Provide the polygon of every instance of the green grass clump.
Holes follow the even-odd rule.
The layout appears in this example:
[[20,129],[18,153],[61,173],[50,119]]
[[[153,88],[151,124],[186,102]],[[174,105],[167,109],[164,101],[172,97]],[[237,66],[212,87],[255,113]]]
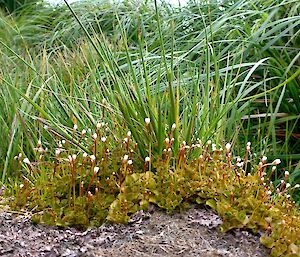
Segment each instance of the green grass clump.
[[[151,202],[169,212],[187,208],[190,203],[206,204],[215,210],[224,221],[220,228],[224,232],[235,228],[250,229],[255,232],[262,231],[261,243],[272,249],[271,256],[297,256],[300,252],[300,213],[291,196],[299,185],[291,186],[287,181],[289,173],[285,172],[283,181],[276,186],[269,180],[280,162],[276,160],[271,163],[266,163],[266,157],[262,157],[258,165],[254,165],[249,160],[251,156],[250,143],[247,144],[245,158],[233,157],[230,144],[226,144],[225,150],[219,148],[209,140],[205,145],[199,140],[190,145],[184,141],[180,143],[178,153],[174,151],[174,138],[175,126],[166,132],[167,136],[164,141],[164,148],[160,157],[148,156],[143,161],[138,153],[137,146],[129,131],[125,137],[117,137],[120,128],[116,126],[112,128],[100,122],[95,130],[77,132],[77,125],[74,125],[71,139],[59,141],[52,161],[44,161],[45,150],[41,141],[36,148],[37,160],[32,162],[27,158],[19,158],[23,183],[12,187],[9,194],[14,196],[9,204],[13,210],[28,210],[32,212],[34,222],[51,225],[66,226],[98,226],[107,221],[125,223],[130,220],[130,215],[141,209],[146,210]],[[89,155],[77,146],[81,140],[93,154]],[[145,128],[151,125],[146,118]]]

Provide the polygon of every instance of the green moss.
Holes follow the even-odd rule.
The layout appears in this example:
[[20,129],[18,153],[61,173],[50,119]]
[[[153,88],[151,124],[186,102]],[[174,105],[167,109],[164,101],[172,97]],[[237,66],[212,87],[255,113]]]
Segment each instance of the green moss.
[[[103,146],[104,142],[97,142],[101,145],[95,149],[102,149],[96,153],[96,161],[80,153],[72,157],[67,150],[53,164],[55,172],[47,166],[40,164],[35,166],[31,165],[28,177],[23,179],[22,185],[14,188],[14,200],[9,203],[14,210],[25,208],[33,212],[33,222],[61,226],[98,226],[107,221],[125,223],[130,220],[130,215],[140,210],[146,210],[150,203],[155,204],[168,212],[172,212],[187,207],[190,202],[208,205],[218,213],[223,220],[220,230],[224,232],[235,228],[250,229],[256,232],[261,231],[265,232],[261,239],[261,243],[272,249],[271,256],[297,256],[300,252],[300,211],[290,197],[294,189],[290,186],[285,186],[287,174],[282,184],[277,189],[264,177],[268,168],[273,166],[263,161],[257,166],[252,164],[250,173],[245,172],[247,160],[243,163],[232,160],[230,150],[221,151],[211,150],[209,144],[203,147],[196,144],[190,147],[182,144],[178,156],[163,155],[151,162],[151,171],[148,162],[142,163],[134,153],[134,143],[130,146],[122,144],[116,147],[111,146],[110,155],[107,155],[107,145]],[[189,161],[186,157],[187,153],[191,156]]]

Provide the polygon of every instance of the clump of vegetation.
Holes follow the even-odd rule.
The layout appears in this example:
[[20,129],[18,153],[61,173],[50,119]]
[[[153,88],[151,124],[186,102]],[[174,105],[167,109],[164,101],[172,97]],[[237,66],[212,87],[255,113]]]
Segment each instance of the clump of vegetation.
[[[176,126],[172,126],[164,142],[164,149],[159,157],[149,156],[142,161],[137,153],[137,145],[129,131],[124,138],[116,137],[118,128],[110,128],[108,124],[98,123],[94,132],[83,130],[79,132],[75,123],[70,141],[63,140],[59,141],[52,163],[43,161],[45,150],[40,141],[37,147],[37,161],[33,162],[26,158],[17,157],[22,165],[22,184],[16,185],[13,189],[14,200],[9,203],[14,210],[27,209],[33,213],[33,221],[39,223],[62,226],[98,226],[107,221],[125,223],[130,220],[130,215],[141,209],[146,210],[151,202],[170,212],[188,207],[189,203],[194,202],[207,205],[214,209],[224,221],[220,228],[224,232],[234,228],[250,229],[255,232],[264,231],[261,241],[264,245],[272,249],[272,256],[298,256],[300,247],[300,213],[291,197],[298,185],[292,186],[287,182],[288,172],[284,173],[284,179],[276,187],[270,179],[281,160],[276,159],[271,163],[267,163],[267,158],[263,156],[258,165],[253,165],[249,160],[251,155],[249,142],[246,147],[246,154],[244,159],[232,156],[230,143],[226,145],[224,150],[218,147],[209,140],[205,145],[199,140],[190,145],[183,141],[179,146],[179,151],[175,153],[173,145]],[[89,155],[77,146],[80,141],[84,141],[86,146],[93,154]],[[150,119],[146,118],[145,128],[150,125]]]
[[[13,210],[31,210],[34,222],[63,226],[97,226],[106,221],[126,223],[137,210],[146,209],[151,202],[170,212],[186,208],[190,202],[209,205],[223,218],[222,232],[235,228],[242,228],[266,232],[261,238],[262,243],[271,248],[273,256],[298,256],[300,251],[299,208],[293,200],[300,201],[299,185],[299,112],[300,108],[299,51],[299,1],[256,0],[210,1],[206,3],[191,1],[184,7],[175,7],[155,1],[126,1],[117,5],[106,1],[98,5],[77,4],[51,7],[43,4],[10,9],[6,0],[7,10],[13,11],[12,15],[0,14],[0,41],[1,63],[5,63],[0,70],[0,110],[0,142],[0,161],[1,181],[6,187],[5,193],[15,197],[10,203]],[[278,157],[283,161],[282,169],[277,169]],[[236,153],[245,159],[233,156],[232,144]],[[275,161],[269,164],[265,156]]]

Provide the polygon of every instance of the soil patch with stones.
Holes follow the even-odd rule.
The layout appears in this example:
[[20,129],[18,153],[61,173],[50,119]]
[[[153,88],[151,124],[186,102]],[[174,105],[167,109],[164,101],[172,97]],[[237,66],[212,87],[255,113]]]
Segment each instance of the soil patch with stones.
[[128,257],[135,256],[161,256],[214,257],[218,256],[235,257],[258,257],[268,256],[270,251],[260,244],[258,236],[246,231],[236,230],[226,233],[219,232],[218,227],[222,221],[213,211],[194,204],[191,208],[181,213],[176,213],[169,215],[153,206],[146,212],[141,211],[135,214],[127,225],[115,224],[104,224],[98,228],[91,228],[84,231],[73,228],[63,228],[39,225],[35,225],[31,223],[30,215],[17,216],[7,211],[0,210],[0,256],[14,257],[19,256],[25,257],[40,256],[56,257],[60,256],[71,257],[83,256],[87,257],[102,256],[124,256]]

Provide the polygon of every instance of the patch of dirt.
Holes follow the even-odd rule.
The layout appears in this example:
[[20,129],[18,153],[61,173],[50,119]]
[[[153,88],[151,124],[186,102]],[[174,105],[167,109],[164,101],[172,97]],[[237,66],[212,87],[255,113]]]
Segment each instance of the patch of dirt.
[[256,257],[268,256],[270,251],[259,243],[259,237],[246,231],[235,230],[225,234],[218,231],[218,227],[222,221],[213,211],[197,205],[193,205],[185,212],[169,215],[153,206],[146,212],[140,211],[134,215],[128,225],[114,224],[104,224],[98,228],[91,228],[83,231],[73,228],[62,228],[31,224],[30,215],[17,216],[6,211],[0,209],[0,256],[14,257],[19,256],[29,257],[34,256],[61,257],[73,257],[82,256],[86,257],[135,256],[145,257],[150,256],[156,256],[219,257]]

